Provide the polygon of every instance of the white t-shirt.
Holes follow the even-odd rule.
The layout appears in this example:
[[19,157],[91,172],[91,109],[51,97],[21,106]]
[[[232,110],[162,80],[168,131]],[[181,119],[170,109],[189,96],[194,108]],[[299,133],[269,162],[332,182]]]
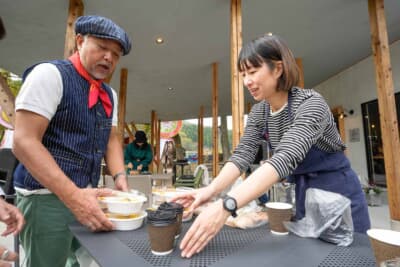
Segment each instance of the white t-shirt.
[[[27,110],[43,116],[50,121],[54,115],[61,100],[63,93],[63,86],[61,74],[56,66],[50,63],[43,63],[34,67],[24,82],[16,99],[15,106],[16,110]],[[116,92],[111,87],[114,105],[113,110],[112,126],[117,126],[118,122],[117,113],[118,107],[118,101]]]

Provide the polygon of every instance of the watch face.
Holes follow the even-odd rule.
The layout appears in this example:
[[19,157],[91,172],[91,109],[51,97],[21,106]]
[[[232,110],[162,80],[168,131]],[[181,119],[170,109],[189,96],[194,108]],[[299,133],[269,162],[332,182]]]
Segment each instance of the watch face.
[[225,203],[227,208],[227,209],[232,210],[234,210],[236,208],[235,201],[232,199],[227,199]]

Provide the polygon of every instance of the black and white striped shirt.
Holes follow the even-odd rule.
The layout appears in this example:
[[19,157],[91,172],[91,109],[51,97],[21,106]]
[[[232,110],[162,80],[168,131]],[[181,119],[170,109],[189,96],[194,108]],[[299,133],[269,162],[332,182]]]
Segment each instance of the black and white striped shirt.
[[321,95],[312,89],[306,89],[292,88],[291,113],[291,117],[289,117],[288,107],[274,114],[269,113],[266,119],[266,111],[268,103],[263,101],[254,105],[248,117],[246,128],[244,133],[230,160],[233,163],[243,172],[247,170],[249,166],[254,160],[266,126],[265,121],[268,119],[269,136],[274,153],[272,157],[268,162],[276,169],[280,177],[283,178],[291,174],[303,160],[309,150],[313,145],[322,150],[328,152],[344,151],[345,146],[341,139],[335,124],[333,116],[328,105]]

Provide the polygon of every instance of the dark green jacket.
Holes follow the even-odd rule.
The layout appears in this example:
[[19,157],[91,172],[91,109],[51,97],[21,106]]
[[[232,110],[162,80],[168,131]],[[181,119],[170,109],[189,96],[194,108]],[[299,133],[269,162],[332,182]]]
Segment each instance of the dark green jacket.
[[148,171],[148,167],[152,160],[153,156],[150,144],[146,144],[144,148],[140,148],[133,142],[129,144],[125,148],[124,152],[124,156],[125,164],[127,164],[132,163],[133,167],[133,170],[136,170],[139,165],[143,165],[142,171]]

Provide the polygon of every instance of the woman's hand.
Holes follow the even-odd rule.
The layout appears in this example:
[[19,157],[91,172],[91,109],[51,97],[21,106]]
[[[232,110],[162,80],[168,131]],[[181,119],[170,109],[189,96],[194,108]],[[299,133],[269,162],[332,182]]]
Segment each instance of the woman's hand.
[[184,237],[180,244],[181,256],[189,258],[193,255],[202,251],[212,238],[220,231],[230,214],[223,207],[222,200],[218,200],[212,204],[203,211],[200,214],[196,219]]
[[182,204],[187,210],[188,214],[191,214],[196,208],[205,203],[210,201],[214,194],[214,193],[213,189],[209,186],[202,188],[187,192],[188,193],[180,193],[176,196],[171,199],[172,202],[176,202]]

